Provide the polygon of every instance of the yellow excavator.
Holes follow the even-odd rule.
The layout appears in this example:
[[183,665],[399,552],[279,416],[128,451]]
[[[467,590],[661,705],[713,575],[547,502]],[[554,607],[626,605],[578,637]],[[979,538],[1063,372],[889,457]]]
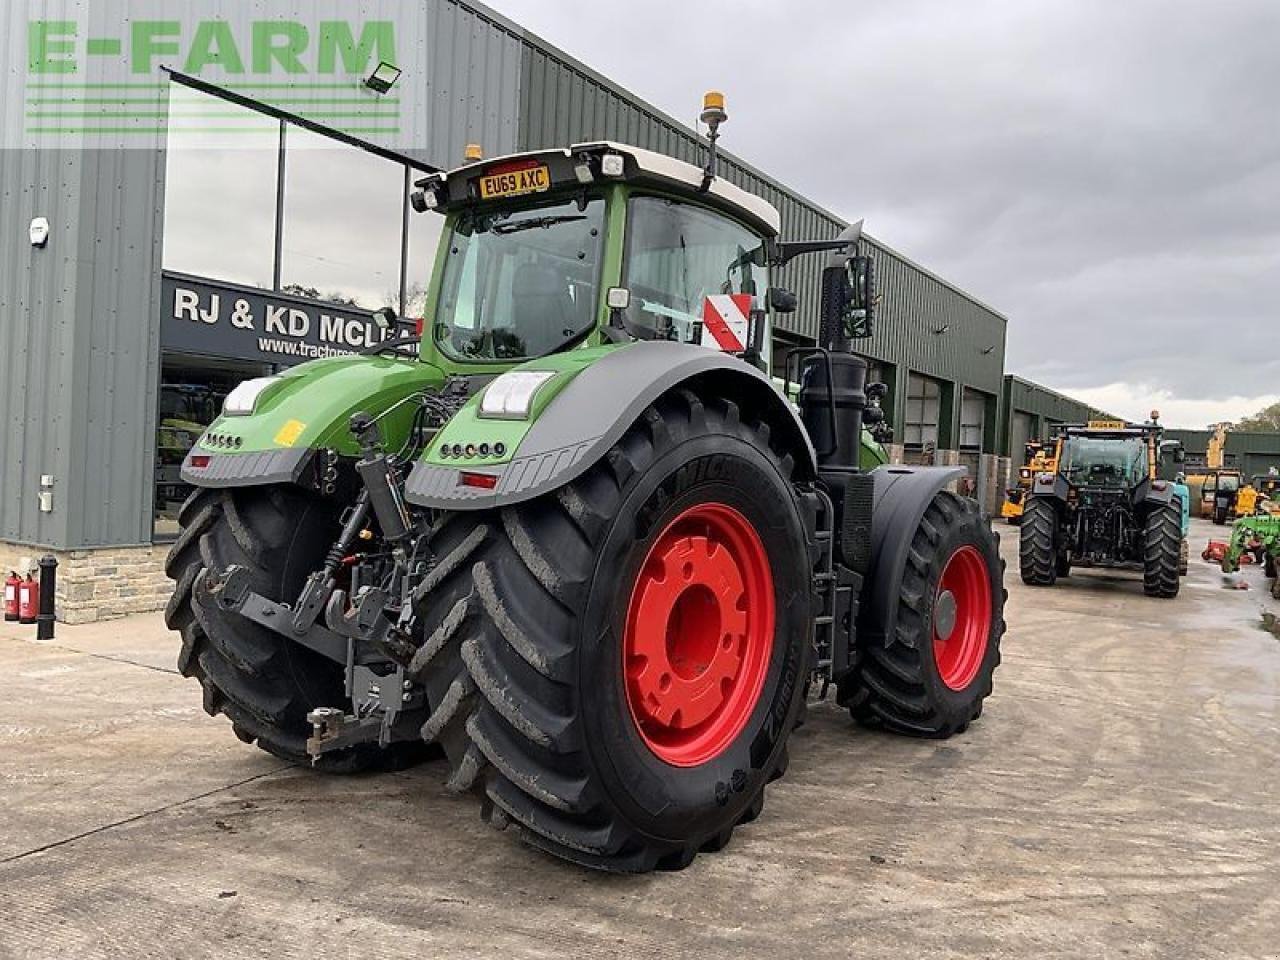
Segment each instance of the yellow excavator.
[[1001,510],[1001,516],[1012,525],[1020,524],[1027,492],[1031,487],[1035,474],[1043,472],[1056,472],[1056,442],[1035,441],[1026,442],[1025,446],[1023,466],[1019,469],[1017,482],[1008,488]]

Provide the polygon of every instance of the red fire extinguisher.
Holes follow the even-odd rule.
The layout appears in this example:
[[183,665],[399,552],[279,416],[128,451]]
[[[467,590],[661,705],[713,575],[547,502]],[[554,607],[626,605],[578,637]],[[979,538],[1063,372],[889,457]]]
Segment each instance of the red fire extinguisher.
[[38,618],[40,589],[38,582],[34,580],[29,571],[27,577],[18,587],[18,602],[19,622],[23,624],[35,624]]
[[10,575],[4,582],[4,621],[19,621],[19,589],[22,582],[16,571],[11,571]]

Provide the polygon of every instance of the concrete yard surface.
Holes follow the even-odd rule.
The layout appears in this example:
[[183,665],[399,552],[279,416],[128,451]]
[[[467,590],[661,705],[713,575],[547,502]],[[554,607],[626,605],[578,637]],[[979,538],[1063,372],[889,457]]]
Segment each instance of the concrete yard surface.
[[808,723],[793,735],[790,770],[767,791],[765,813],[719,854],[702,855],[685,871],[633,877],[598,875],[555,861],[480,823],[475,802],[446,792],[440,761],[400,774],[328,779],[284,764],[235,739],[226,720],[204,715],[199,687],[174,670],[177,642],[155,614],[59,630],[54,643],[37,644],[32,627],[0,626],[0,958],[182,957],[755,957],[1280,957],[1280,637],[1264,628],[1264,613],[1280,614],[1257,567],[1245,570],[1246,591],[1227,590],[1221,572],[1197,558],[1207,538],[1224,530],[1194,521],[1191,571],[1176,601],[1147,599],[1135,574],[1080,570],[1052,589],[1027,589],[1016,576],[1017,530],[1001,524],[1009,593],[1004,659],[984,715],[963,737],[925,743],[858,729],[833,703],[812,704]]

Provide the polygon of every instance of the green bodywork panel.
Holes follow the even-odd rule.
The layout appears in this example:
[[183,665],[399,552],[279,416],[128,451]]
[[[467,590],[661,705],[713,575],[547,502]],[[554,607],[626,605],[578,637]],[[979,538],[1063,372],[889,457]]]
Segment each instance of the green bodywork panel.
[[[361,411],[377,416],[417,392],[440,387],[446,374],[434,364],[405,358],[361,355],[320,359],[289,368],[259,398],[253,414],[246,416],[219,416],[205,435],[229,436],[242,442],[234,448],[237,453],[268,451],[297,447],[333,449],[344,455],[357,455],[359,451],[347,425],[352,414]],[[383,437],[391,449],[403,442],[410,428],[416,405],[406,403],[381,421]],[[202,442],[207,449],[219,449]]]
[[[529,430],[558,394],[583,370],[604,356],[626,346],[620,344],[604,347],[584,347],[526,362],[512,369],[535,371],[553,371],[557,374],[541,386],[534,395],[528,419],[494,419],[479,416],[479,406],[483,391],[477,393],[440,431],[419,459],[433,464],[450,466],[495,465],[510,461]],[[441,449],[456,446],[463,447],[464,456],[442,455]],[[480,445],[487,445],[491,453],[482,456],[478,453]],[[466,456],[465,452],[470,445],[478,448],[475,456]],[[493,452],[495,444],[502,444],[506,451],[500,455]]]
[[1238,570],[1241,557],[1253,542],[1260,543],[1264,551],[1272,557],[1276,562],[1280,564],[1280,516],[1253,516],[1237,519],[1234,524],[1231,538],[1221,564],[1222,571],[1230,573]]
[[869,431],[864,429],[861,437],[860,466],[863,470],[869,471],[889,462],[889,458],[883,446],[873,438]]

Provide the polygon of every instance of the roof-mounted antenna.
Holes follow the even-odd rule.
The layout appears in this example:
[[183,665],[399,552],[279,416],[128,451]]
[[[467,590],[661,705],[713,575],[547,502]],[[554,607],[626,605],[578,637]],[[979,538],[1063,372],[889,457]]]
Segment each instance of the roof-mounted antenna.
[[699,119],[708,126],[708,138],[709,144],[707,161],[702,182],[699,189],[701,193],[708,191],[717,174],[717,152],[718,126],[727,120],[727,114],[725,110],[725,99],[723,93],[718,91],[708,91],[704,96],[703,110]]

